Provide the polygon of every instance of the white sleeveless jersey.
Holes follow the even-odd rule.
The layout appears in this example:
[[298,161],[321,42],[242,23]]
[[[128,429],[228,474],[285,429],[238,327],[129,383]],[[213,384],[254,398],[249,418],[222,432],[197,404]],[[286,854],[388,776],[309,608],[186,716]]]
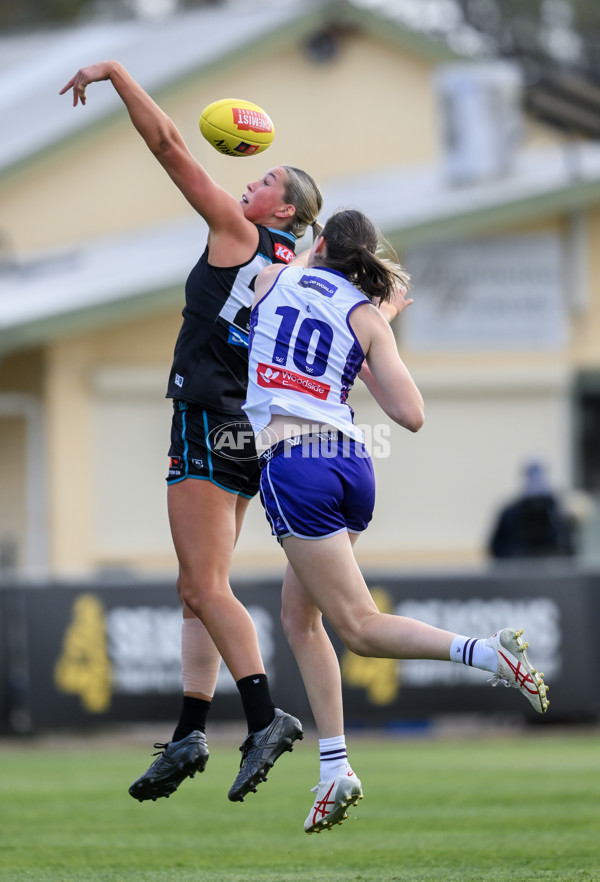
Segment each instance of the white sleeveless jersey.
[[246,401],[243,407],[256,435],[267,426],[274,414],[287,414],[305,419],[309,423],[324,423],[335,427],[348,436],[359,441],[365,440],[363,434],[353,423],[353,411],[345,401],[365,356],[349,323],[349,315],[358,306],[371,302],[340,273],[330,269],[289,266],[280,273],[274,285],[252,310],[250,321],[249,358],[249,382]]

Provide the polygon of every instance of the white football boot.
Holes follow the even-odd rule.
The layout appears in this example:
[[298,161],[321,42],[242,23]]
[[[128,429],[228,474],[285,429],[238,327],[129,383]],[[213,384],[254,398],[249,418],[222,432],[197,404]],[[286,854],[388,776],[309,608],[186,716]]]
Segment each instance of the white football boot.
[[342,823],[348,817],[346,809],[349,805],[356,805],[359,799],[363,798],[361,783],[353,771],[349,770],[346,774],[339,776],[332,780],[321,782],[310,791],[317,794],[314,804],[304,824],[304,829],[307,834],[318,833],[324,829],[332,829],[333,825]]
[[492,679],[492,685],[503,685],[516,688],[525,696],[538,713],[545,713],[550,705],[546,695],[548,687],[543,681],[544,673],[538,673],[529,660],[526,650],[530,644],[521,640],[522,630],[505,628],[485,640],[485,643],[496,651],[498,662],[498,670]]

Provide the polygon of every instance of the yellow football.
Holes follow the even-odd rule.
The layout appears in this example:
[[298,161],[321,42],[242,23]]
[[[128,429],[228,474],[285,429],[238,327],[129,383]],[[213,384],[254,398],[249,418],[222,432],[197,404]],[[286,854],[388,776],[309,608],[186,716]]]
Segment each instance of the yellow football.
[[242,157],[256,154],[268,149],[274,138],[274,126],[269,116],[257,105],[244,99],[223,99],[210,103],[202,112],[199,123],[201,135],[219,152],[228,156]]

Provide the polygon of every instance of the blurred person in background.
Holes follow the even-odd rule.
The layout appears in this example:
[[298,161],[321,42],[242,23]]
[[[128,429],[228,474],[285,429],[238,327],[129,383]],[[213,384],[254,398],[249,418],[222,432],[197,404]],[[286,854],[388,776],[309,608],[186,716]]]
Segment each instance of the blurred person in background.
[[575,552],[575,520],[551,488],[546,468],[539,460],[525,463],[522,472],[522,490],[520,495],[502,508],[499,512],[488,542],[488,551],[490,556],[497,559],[571,557]]

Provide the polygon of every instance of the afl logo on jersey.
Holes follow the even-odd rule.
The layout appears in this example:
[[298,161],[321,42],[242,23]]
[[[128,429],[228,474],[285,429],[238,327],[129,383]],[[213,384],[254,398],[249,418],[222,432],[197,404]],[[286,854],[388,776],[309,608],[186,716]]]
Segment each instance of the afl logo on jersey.
[[286,263],[288,263],[295,258],[295,253],[290,249],[280,243],[275,243],[274,250],[274,255],[276,259]]

